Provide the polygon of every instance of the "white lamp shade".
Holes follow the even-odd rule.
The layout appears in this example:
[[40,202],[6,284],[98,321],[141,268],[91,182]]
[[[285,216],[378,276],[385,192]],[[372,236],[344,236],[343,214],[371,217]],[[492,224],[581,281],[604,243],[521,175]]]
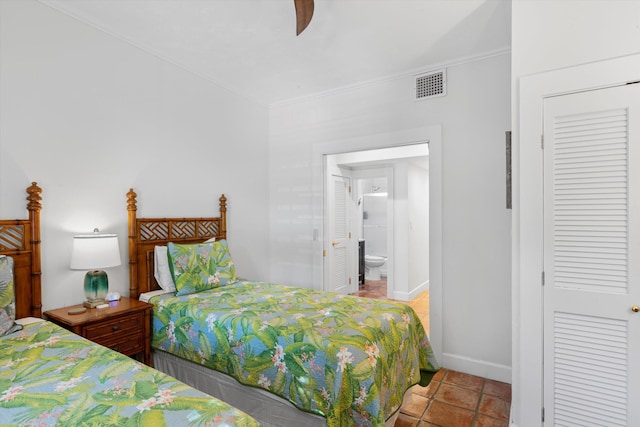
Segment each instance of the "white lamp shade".
[[116,234],[93,234],[89,235],[78,235],[74,236],[70,267],[72,270],[93,270],[117,266],[121,264],[118,240]]

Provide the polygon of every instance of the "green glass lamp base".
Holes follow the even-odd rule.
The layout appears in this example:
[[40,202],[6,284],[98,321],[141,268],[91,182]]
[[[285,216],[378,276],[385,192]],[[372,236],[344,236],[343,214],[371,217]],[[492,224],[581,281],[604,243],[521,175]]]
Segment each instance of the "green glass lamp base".
[[86,307],[91,308],[97,307],[95,306],[105,303],[105,299],[108,292],[108,278],[106,272],[102,270],[93,270],[86,273],[84,281],[84,290],[87,300],[82,304]]

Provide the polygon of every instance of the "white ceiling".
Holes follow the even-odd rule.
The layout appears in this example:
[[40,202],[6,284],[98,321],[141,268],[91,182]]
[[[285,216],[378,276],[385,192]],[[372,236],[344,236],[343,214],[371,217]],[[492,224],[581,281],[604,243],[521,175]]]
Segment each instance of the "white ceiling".
[[314,16],[309,26],[299,37],[295,35],[295,9],[293,0],[39,0],[46,4],[202,76],[248,98],[267,104],[387,77],[425,71],[461,59],[507,50],[510,46],[510,0],[316,0]]

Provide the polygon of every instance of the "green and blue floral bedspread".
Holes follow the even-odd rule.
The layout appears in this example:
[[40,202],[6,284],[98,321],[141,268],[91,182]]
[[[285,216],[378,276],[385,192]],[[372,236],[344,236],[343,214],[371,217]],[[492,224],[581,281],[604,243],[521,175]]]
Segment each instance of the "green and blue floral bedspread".
[[25,326],[23,330],[0,338],[0,425],[35,426],[220,426],[254,427],[259,425],[254,419],[223,402],[198,391],[158,371],[109,349],[102,347],[48,322],[38,322]]
[[362,298],[259,282],[236,281],[218,288],[184,296],[162,295],[151,300],[155,305],[153,320],[154,328],[152,347],[233,376],[245,385],[263,388],[288,400],[300,409],[327,417],[327,426],[371,425],[380,426],[400,408],[405,390],[418,383],[426,385],[438,368],[428,338],[418,317],[411,307],[402,303]]

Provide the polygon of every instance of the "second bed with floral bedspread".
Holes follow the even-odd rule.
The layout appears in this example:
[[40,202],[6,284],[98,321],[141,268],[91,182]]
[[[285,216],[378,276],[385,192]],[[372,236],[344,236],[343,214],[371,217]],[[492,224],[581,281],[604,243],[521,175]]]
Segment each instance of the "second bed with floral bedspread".
[[438,368],[428,338],[416,313],[407,304],[341,295],[260,282],[232,281],[224,286],[181,296],[166,294],[150,299],[154,306],[152,347],[230,375],[245,385],[263,388],[288,400],[300,409],[326,417],[328,426],[359,424],[376,426],[381,425],[401,407],[404,392],[414,384],[426,385]]
[[226,403],[200,392],[173,378],[114,351],[93,343],[50,322],[40,321],[25,326],[23,330],[0,337],[0,424],[22,426],[58,425],[63,426],[212,426],[259,427],[257,421]]

